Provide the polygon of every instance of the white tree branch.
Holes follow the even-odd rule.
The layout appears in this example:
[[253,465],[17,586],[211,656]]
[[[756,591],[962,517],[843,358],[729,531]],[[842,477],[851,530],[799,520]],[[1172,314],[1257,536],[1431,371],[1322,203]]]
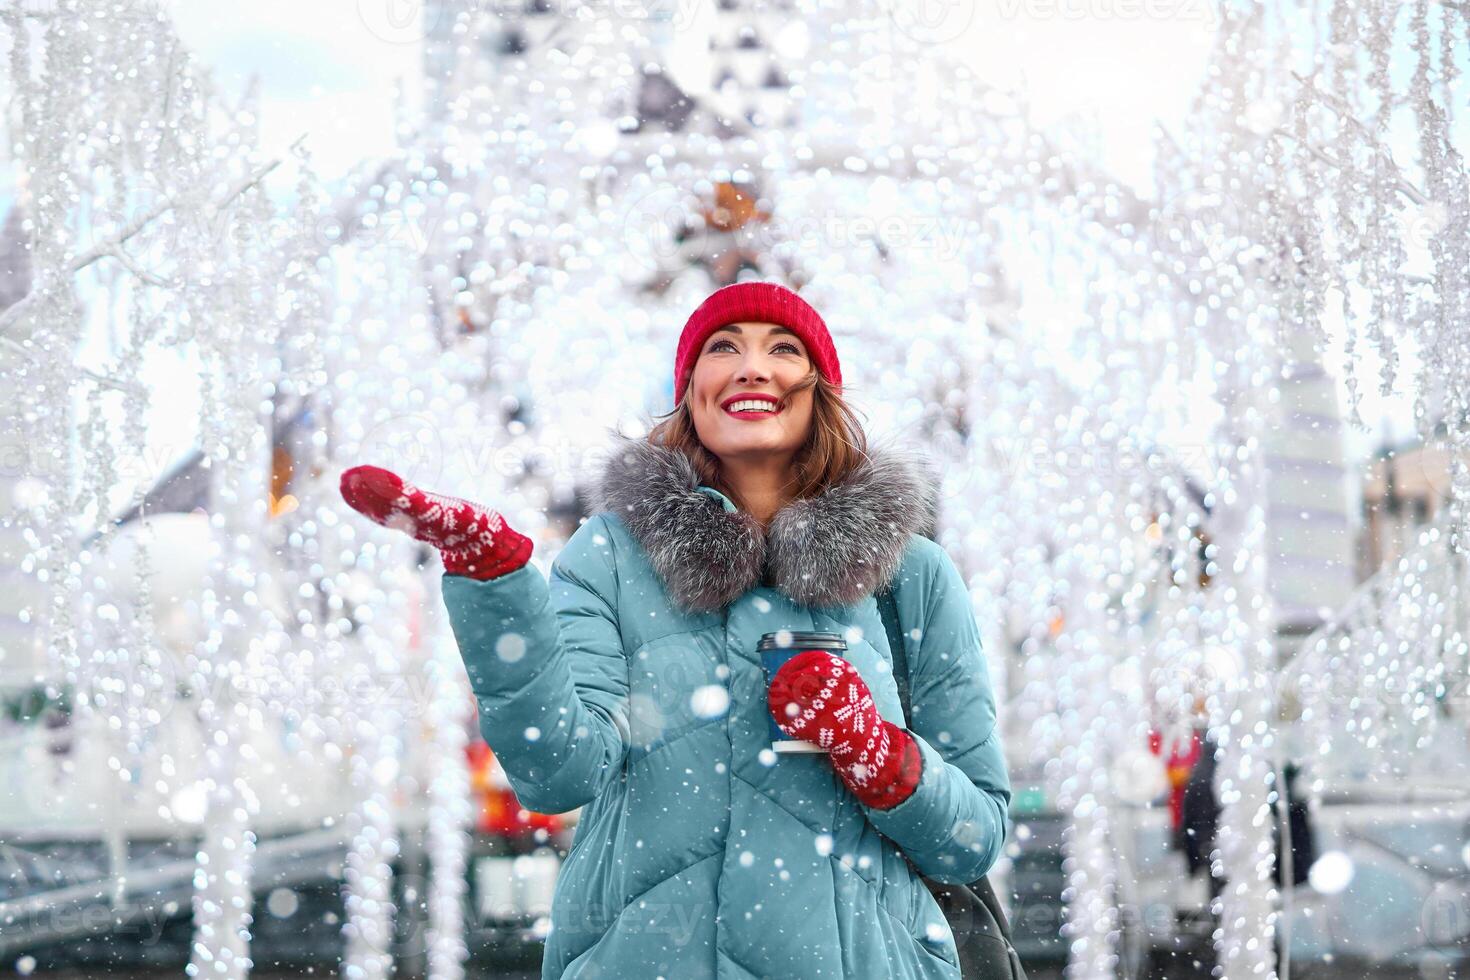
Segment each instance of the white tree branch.
[[[173,197],[160,202],[147,212],[135,219],[115,235],[78,255],[67,264],[67,273],[74,275],[104,257],[111,256],[120,259],[133,273],[138,271],[129,261],[121,257],[121,246],[155,220],[178,205],[178,197]],[[283,162],[284,157],[277,157],[239,181],[209,207],[212,216],[216,215],[247,190],[259,183]],[[39,298],[37,292],[33,289],[0,314],[0,336],[13,326]],[[304,133],[289,146],[293,151],[308,135]]]
[[[109,377],[86,368],[79,368],[80,372],[90,378],[103,387],[123,392],[131,396],[140,398],[147,393],[137,386]],[[0,336],[0,344],[22,356],[32,360],[36,359],[35,353],[11,338]]]

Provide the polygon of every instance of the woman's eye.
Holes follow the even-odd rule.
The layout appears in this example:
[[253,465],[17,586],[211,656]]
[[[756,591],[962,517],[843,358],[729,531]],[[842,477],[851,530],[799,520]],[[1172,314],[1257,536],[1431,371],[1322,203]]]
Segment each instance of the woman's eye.
[[[720,349],[723,346],[729,346],[732,350],[734,346],[729,340],[719,340],[712,344],[708,349],[709,353]],[[782,342],[772,349],[777,350],[784,348],[795,354],[800,354],[800,352],[794,345],[787,342]]]

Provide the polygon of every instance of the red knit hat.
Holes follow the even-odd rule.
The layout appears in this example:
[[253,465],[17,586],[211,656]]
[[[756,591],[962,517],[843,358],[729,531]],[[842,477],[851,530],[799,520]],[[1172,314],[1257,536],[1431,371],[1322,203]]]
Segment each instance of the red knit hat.
[[705,340],[716,330],[728,324],[747,321],[778,324],[790,328],[804,342],[810,358],[821,375],[840,389],[842,381],[838,357],[826,325],[816,310],[794,292],[778,284],[769,282],[742,282],[720,288],[705,299],[685,323],[677,348],[674,375],[674,397],[676,403],[681,399]]

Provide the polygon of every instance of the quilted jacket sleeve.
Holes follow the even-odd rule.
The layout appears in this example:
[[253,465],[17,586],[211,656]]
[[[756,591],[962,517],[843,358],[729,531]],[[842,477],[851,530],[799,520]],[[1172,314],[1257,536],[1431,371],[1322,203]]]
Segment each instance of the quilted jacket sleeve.
[[868,818],[878,831],[897,844],[921,872],[943,882],[968,883],[986,874],[1002,853],[1008,831],[1007,815],[1012,793],[997,720],[996,704],[967,585],[943,547],[917,535],[911,541],[895,592],[902,622],[908,628],[904,640],[910,675],[911,718],[908,725],[924,759],[920,784],[908,799],[887,811],[867,807]]
[[627,668],[616,615],[618,587],[612,540],[602,515],[590,518],[572,536],[551,566],[549,582],[533,564],[488,581],[445,574],[441,591],[478,706],[480,731],[503,767],[522,805],[538,812],[559,813],[584,805],[620,773],[629,742]]

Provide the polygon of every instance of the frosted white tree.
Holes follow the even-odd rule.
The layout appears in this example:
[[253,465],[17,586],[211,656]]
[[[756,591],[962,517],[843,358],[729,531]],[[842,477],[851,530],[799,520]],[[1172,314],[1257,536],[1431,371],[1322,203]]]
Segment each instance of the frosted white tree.
[[[299,141],[290,151],[299,180],[294,208],[269,200],[263,184],[285,160],[264,158],[255,142],[253,96],[232,107],[216,94],[157,5],[68,1],[0,10],[9,44],[7,87],[13,94],[11,151],[24,189],[19,204],[29,219],[31,289],[0,314],[0,334],[15,392],[8,422],[31,450],[19,479],[28,489],[9,518],[26,527],[32,553],[21,566],[42,585],[45,604],[30,611],[48,660],[39,668],[54,691],[74,699],[73,722],[89,741],[114,745],[110,771],[73,770],[66,781],[107,786],[122,806],[93,813],[109,839],[147,820],[201,830],[193,905],[192,976],[243,977],[251,968],[252,866],[263,774],[287,779],[258,755],[261,721],[274,726],[297,707],[281,698],[302,682],[280,594],[278,547],[269,524],[273,396],[296,396],[322,380],[312,362],[317,330],[315,181]],[[157,595],[159,564],[193,561],[187,550],[152,553],[149,534],[118,531],[119,486],[126,467],[135,511],[154,478],[144,424],[157,393],[141,382],[145,361],[172,348],[198,362],[200,477],[209,518],[194,546],[208,549],[189,596]],[[152,617],[157,599],[199,609],[190,649],[177,664],[160,647],[165,628]],[[158,757],[148,740],[185,710],[195,712],[201,759]],[[131,589],[87,573],[88,564],[115,562],[118,547],[133,547]],[[119,605],[129,611],[115,647],[92,622],[117,620]]]

